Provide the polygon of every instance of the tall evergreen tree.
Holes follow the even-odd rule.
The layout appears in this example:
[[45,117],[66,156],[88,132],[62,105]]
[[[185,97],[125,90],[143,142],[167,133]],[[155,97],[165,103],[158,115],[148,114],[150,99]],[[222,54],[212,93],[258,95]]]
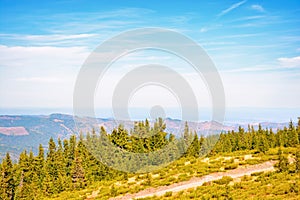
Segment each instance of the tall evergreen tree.
[[82,164],[82,159],[77,150],[75,150],[75,159],[73,163],[71,172],[72,178],[73,187],[74,189],[78,189],[83,188],[86,184],[85,175],[84,170]]
[[59,180],[59,176],[57,162],[56,145],[53,139],[54,138],[50,138],[48,148],[47,157],[45,165],[46,175],[45,174],[44,188],[44,192],[49,195],[58,193],[60,189],[59,190],[60,185]]
[[200,145],[197,133],[195,131],[193,140],[186,153],[187,156],[199,157],[200,153]]
[[2,162],[1,175],[2,175],[1,179],[0,188],[0,199],[7,200],[13,200],[15,196],[15,189],[16,185],[15,184],[13,166],[11,158],[9,153],[8,152]]
[[261,135],[260,137],[258,149],[259,151],[265,153],[267,151],[268,151],[269,148],[268,141],[265,135]]
[[36,174],[35,167],[35,159],[32,151],[31,150],[28,156],[26,151],[25,151],[20,155],[19,162],[19,168],[20,178],[18,187],[16,193],[16,199],[37,199],[39,192],[40,192],[38,186],[38,178]]
[[110,138],[113,144],[123,149],[128,149],[128,140],[129,138],[127,130],[123,127],[125,126],[120,125],[119,124],[118,129],[114,129],[111,135],[110,134]]
[[291,120],[289,124],[289,128],[287,134],[287,146],[288,146],[292,147],[297,145],[298,143],[299,145],[299,140],[297,131],[294,126],[292,120]]
[[55,153],[55,162],[57,166],[58,179],[57,180],[56,185],[57,183],[57,188],[58,192],[59,192],[63,191],[67,183],[66,180],[66,169],[65,162],[64,151],[61,139],[59,137],[58,140],[58,147],[56,152]]
[[278,161],[277,167],[279,172],[286,172],[288,169],[288,165],[289,165],[287,157],[283,154],[281,147],[278,151],[279,163]]

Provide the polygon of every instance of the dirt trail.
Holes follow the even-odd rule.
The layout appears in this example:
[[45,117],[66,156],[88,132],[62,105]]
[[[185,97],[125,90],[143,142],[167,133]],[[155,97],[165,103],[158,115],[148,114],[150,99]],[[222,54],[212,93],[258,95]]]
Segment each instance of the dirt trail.
[[156,188],[150,188],[146,189],[134,194],[126,194],[126,195],[113,198],[110,198],[110,200],[127,200],[135,198],[135,199],[148,197],[156,195],[157,196],[161,196],[165,194],[167,192],[177,192],[179,191],[197,187],[202,185],[203,183],[220,179],[224,176],[231,176],[232,178],[236,178],[241,177],[245,175],[250,175],[253,173],[258,172],[269,171],[274,170],[274,165],[277,161],[269,161],[264,163],[242,167],[224,172],[218,172],[214,173],[198,178],[192,178],[191,180],[173,184],[168,186],[163,186]]

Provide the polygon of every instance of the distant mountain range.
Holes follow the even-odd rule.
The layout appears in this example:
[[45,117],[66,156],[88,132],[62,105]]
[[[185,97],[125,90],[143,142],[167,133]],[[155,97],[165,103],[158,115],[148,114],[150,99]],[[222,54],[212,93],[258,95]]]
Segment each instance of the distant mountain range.
[[[88,117],[84,118],[78,118],[74,119],[72,115],[60,114],[52,114],[50,115],[0,115],[0,159],[2,159],[6,152],[10,152],[15,161],[18,157],[19,153],[26,149],[28,150],[32,149],[35,153],[39,144],[42,144],[46,149],[50,137],[63,139],[69,137],[73,134],[79,135],[79,130],[86,134],[93,126],[97,132],[101,126],[104,126],[108,132],[117,127],[119,123],[123,124],[128,129],[132,129],[134,122],[128,121],[116,121],[113,119],[103,119],[99,118],[96,120]],[[214,121],[205,121],[200,123],[192,122],[188,122],[190,129],[196,131],[199,135],[201,134],[205,135],[211,133],[218,133],[231,130],[236,130],[240,126],[247,128],[248,124],[231,124],[223,125]],[[167,127],[167,132],[172,133],[178,136],[183,132],[184,124],[185,122],[176,119],[166,118],[165,120]],[[274,128],[272,129],[282,128],[289,123],[278,123],[262,122],[261,124],[263,128]],[[256,128],[258,127],[258,123],[252,125]]]

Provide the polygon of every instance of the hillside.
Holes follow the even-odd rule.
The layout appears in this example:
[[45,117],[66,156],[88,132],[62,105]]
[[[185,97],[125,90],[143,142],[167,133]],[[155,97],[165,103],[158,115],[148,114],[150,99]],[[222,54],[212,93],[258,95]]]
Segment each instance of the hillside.
[[[58,138],[64,139],[69,137],[74,134],[78,135],[79,129],[85,133],[91,131],[91,127],[93,127],[97,130],[101,125],[109,132],[110,132],[117,127],[118,123],[122,123],[126,129],[131,129],[133,126],[133,122],[129,121],[119,121],[117,122],[112,119],[106,119],[98,118],[96,123],[92,118],[80,118],[80,124],[75,124],[74,120],[72,115],[60,114],[52,114],[50,115],[0,115],[0,160],[2,159],[7,151],[11,153],[13,160],[17,159],[19,154],[25,149],[31,149],[37,154],[37,146],[41,144],[46,147],[48,141],[52,136],[55,140]],[[243,124],[223,125],[217,122],[211,121],[205,121],[200,123],[190,122],[188,123],[190,128],[198,133],[198,135],[205,135],[209,131],[217,134],[223,131],[236,130],[241,126],[247,129],[247,124]],[[179,137],[182,132],[184,122],[176,119],[167,118],[165,121],[167,127],[166,130],[168,133],[172,133]],[[275,128],[273,129],[282,128],[288,125],[288,123],[278,123],[262,122],[261,124],[263,128]],[[252,125],[257,129],[258,123]]]
[[[74,134],[68,139],[55,141],[51,138],[46,149],[39,145],[37,155],[30,151],[24,151],[20,154],[18,162],[13,164],[10,154],[6,154],[1,164],[1,174],[0,179],[1,187],[0,198],[5,199],[108,199],[114,197],[121,198],[142,197],[153,198],[149,196],[157,195],[167,199],[188,199],[190,195],[201,197],[217,199],[227,199],[231,196],[237,198],[238,194],[234,191],[248,186],[249,191],[240,191],[245,199],[251,196],[248,192],[252,192],[257,199],[256,193],[267,197],[281,199],[292,199],[299,194],[297,179],[300,172],[300,151],[299,147],[300,131],[300,119],[296,127],[292,123],[275,133],[269,129],[261,129],[256,130],[252,127],[248,131],[239,126],[238,130],[220,134],[220,140],[214,135],[202,136],[200,137],[185,124],[183,137],[176,137],[166,132],[166,124],[162,119],[158,119],[151,126],[147,120],[135,124],[131,132],[120,125],[110,133],[103,128],[98,132],[94,131],[85,135],[81,134],[78,139]],[[200,194],[203,189],[213,191],[208,193]],[[265,175],[260,173],[269,170],[274,171]],[[281,184],[284,188],[278,191],[277,184]],[[262,189],[258,186],[271,187],[267,190]],[[150,134],[154,134],[149,137],[136,137]],[[251,187],[252,182],[257,188]],[[216,189],[222,190],[220,194]],[[154,199],[161,198],[153,196]]]
[[[58,114],[52,114],[50,115],[21,115],[17,116],[11,115],[4,115],[0,116],[0,159],[2,159],[7,151],[11,153],[13,159],[17,159],[19,154],[25,149],[29,150],[32,149],[36,154],[39,143],[46,147],[48,141],[52,136],[55,140],[59,138],[63,139],[68,138],[74,134],[78,136],[79,130],[85,133],[91,131],[92,127],[99,130],[100,126],[102,126],[109,132],[116,128],[118,122],[116,122],[112,119],[104,119],[98,118],[96,123],[92,118],[80,118],[80,124],[75,124],[74,120],[72,115]],[[204,122],[200,123],[188,122],[192,130],[197,130],[198,134],[204,134],[209,130],[217,133],[234,129],[234,127],[228,126],[223,126],[216,122]],[[167,132],[171,133],[178,134],[178,130],[183,129],[183,121],[167,118],[165,121],[167,125]],[[126,129],[131,129],[133,126],[133,122],[129,121],[121,121]]]

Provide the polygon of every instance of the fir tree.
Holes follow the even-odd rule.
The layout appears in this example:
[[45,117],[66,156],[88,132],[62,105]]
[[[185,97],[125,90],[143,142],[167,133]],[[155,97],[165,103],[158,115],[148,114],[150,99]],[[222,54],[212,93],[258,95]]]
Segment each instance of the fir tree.
[[1,173],[2,177],[1,176],[0,191],[0,199],[7,200],[13,200],[15,196],[15,182],[13,176],[14,176],[13,171],[13,166],[9,153],[7,153],[2,163]]
[[60,190],[60,183],[58,170],[57,159],[56,149],[56,145],[52,137],[51,139],[50,137],[48,149],[46,162],[45,164],[46,176],[44,186],[44,191],[49,195],[58,193]]
[[78,189],[83,188],[86,184],[84,170],[82,164],[82,158],[80,156],[78,151],[76,149],[75,154],[75,159],[72,166],[72,170],[71,172],[72,178],[73,188]]
[[268,145],[269,147],[267,139],[265,135],[261,135],[260,138],[258,149],[259,151],[265,153],[267,151],[268,151],[269,148]]
[[186,153],[187,156],[199,157],[200,151],[200,145],[197,133],[194,133],[194,137],[193,140]]
[[44,177],[45,177],[45,164],[44,153],[44,149],[40,143],[39,148],[38,156],[35,159],[35,164],[36,162],[35,168],[36,169],[34,169],[38,178],[38,185],[39,189],[42,189]]
[[281,147],[278,151],[279,163],[278,161],[277,167],[279,172],[284,172],[288,171],[288,165],[289,165],[287,157],[284,155],[281,149]]
[[299,145],[299,141],[298,134],[293,124],[292,119],[289,124],[289,128],[287,134],[287,146],[288,146],[292,147],[297,145],[298,143]]

